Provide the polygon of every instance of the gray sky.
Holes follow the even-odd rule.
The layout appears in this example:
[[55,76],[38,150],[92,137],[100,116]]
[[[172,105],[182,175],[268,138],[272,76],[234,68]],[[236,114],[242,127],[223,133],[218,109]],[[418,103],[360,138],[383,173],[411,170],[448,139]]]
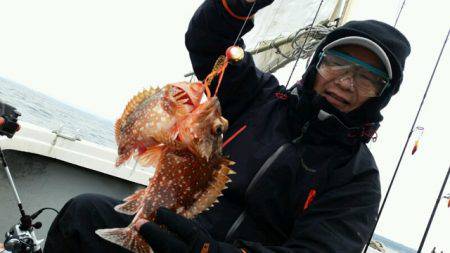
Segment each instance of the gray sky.
[[[145,87],[183,80],[183,74],[191,70],[187,52],[184,47],[184,32],[195,9],[203,1],[128,1],[86,0],[70,1],[66,0],[16,1],[0,0],[0,76],[20,83],[82,109],[111,120],[116,120],[131,97]],[[450,50],[447,46],[418,122],[425,130],[419,150],[414,157],[410,155],[412,144],[408,148],[395,184],[376,233],[416,248],[419,244],[436,197],[450,162],[449,135],[450,123],[448,110],[450,106],[448,96],[450,92],[449,83]],[[382,184],[385,191],[396,164],[405,140],[450,24],[448,0],[430,0],[426,1],[408,0],[397,26],[410,40],[413,50],[408,60],[402,89],[384,112],[385,117],[376,143],[370,145],[380,168]],[[377,1],[356,1],[352,15],[352,19],[379,19],[393,25],[401,0],[381,0]],[[442,200],[430,233],[425,253],[434,246],[450,251],[449,229],[450,225],[450,210]],[[281,82],[286,80],[289,69],[278,73]],[[299,79],[302,68],[296,70]]]

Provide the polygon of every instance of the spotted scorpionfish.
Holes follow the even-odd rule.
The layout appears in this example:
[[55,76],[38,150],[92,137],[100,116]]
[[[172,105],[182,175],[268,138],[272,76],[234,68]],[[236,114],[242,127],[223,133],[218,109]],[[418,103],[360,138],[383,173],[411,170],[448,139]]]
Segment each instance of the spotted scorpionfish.
[[126,161],[132,156],[143,166],[154,166],[156,170],[154,175],[150,180],[147,188],[139,190],[130,196],[124,199],[124,203],[114,207],[117,212],[135,216],[131,223],[126,228],[99,229],[95,233],[105,239],[137,253],[148,253],[153,252],[150,247],[133,227],[134,223],[140,219],[154,220],[156,211],[160,207],[166,207],[187,218],[191,218],[217,203],[217,199],[230,180],[228,175],[235,172],[228,167],[234,163],[222,156],[222,134],[228,127],[228,121],[221,116],[221,110],[219,101],[217,97],[208,95],[206,102],[200,103],[202,94],[208,87],[201,83],[178,83],[166,85],[162,88],[142,92],[133,98],[127,106],[122,116],[116,123],[116,138],[119,156],[116,165],[120,165]]

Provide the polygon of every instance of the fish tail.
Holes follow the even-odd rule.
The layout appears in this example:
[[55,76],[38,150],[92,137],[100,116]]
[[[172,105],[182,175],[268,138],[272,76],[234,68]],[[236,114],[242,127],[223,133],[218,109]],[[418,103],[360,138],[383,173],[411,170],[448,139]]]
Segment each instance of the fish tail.
[[153,253],[153,250],[151,248],[135,229],[131,227],[126,227],[124,228],[100,229],[96,230],[95,233],[102,238],[108,241],[121,246],[135,253]]

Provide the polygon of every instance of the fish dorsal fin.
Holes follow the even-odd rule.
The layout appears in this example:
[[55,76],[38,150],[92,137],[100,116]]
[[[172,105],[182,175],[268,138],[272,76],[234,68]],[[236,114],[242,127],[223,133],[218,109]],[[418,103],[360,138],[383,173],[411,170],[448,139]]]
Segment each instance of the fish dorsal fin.
[[123,123],[127,121],[128,116],[136,109],[136,107],[149,97],[152,96],[161,90],[159,87],[154,88],[150,87],[149,89],[145,89],[134,96],[127,104],[120,118],[116,121],[115,128],[115,130],[116,140],[117,142],[121,132],[120,133]]
[[120,143],[121,129],[121,118],[120,118],[116,120],[115,127],[115,135],[116,143]]
[[236,173],[227,166],[229,166],[235,163],[226,159],[222,159],[224,160],[219,164],[220,168],[214,172],[213,177],[213,181],[209,185],[191,206],[181,214],[187,218],[192,218],[203,211],[208,209],[214,205],[214,203],[218,202],[217,198],[222,195],[222,190],[227,189],[226,184],[231,181],[228,175]]

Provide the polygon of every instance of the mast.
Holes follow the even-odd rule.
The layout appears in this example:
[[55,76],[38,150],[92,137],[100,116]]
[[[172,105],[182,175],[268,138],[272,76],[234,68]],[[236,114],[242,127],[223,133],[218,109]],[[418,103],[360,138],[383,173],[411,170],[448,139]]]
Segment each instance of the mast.
[[[346,8],[350,2],[350,0],[338,0],[338,2],[337,2],[334,10],[330,16],[329,20],[332,21],[341,20],[345,13]],[[339,26],[341,25],[339,21],[337,25]]]
[[350,13],[355,9],[355,5],[354,0],[347,0],[345,3],[340,21],[338,25],[340,26],[344,24],[350,20]]

